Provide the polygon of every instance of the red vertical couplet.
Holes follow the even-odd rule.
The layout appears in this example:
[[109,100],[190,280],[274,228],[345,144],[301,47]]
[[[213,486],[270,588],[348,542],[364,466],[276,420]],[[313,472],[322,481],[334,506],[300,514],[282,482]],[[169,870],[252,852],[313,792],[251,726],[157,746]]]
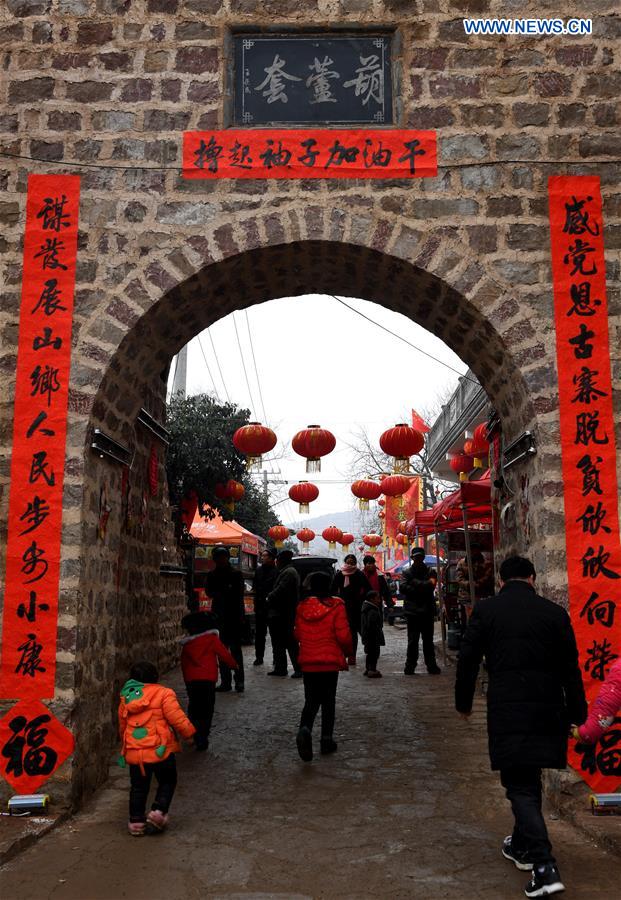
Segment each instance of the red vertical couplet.
[[[598,176],[559,176],[548,179],[556,333],[570,615],[577,639],[581,667],[588,700],[593,701],[612,664],[621,652],[621,550],[618,513],[618,493],[605,270],[602,205]],[[621,782],[621,716],[593,748],[580,748],[570,754],[571,764],[595,791],[614,791]]]
[[54,694],[65,454],[79,204],[80,177],[74,176],[30,175],[28,183],[21,306],[14,411],[14,422],[9,505],[5,596],[0,667],[0,698],[52,698]]

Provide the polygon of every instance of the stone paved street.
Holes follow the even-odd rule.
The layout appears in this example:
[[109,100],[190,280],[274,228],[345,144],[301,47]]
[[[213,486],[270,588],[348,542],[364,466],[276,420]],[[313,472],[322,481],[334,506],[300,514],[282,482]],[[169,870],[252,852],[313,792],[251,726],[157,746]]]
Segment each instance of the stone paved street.
[[[487,761],[482,700],[470,724],[463,723],[452,711],[452,669],[435,679],[423,674],[407,679],[401,673],[405,647],[405,630],[387,628],[388,645],[380,664],[385,678],[369,683],[359,667],[341,676],[337,714],[338,754],[303,765],[296,754],[294,737],[302,696],[302,683],[266,678],[266,668],[252,669],[252,649],[247,648],[247,693],[219,696],[210,752],[204,757],[189,750],[180,758],[180,785],[172,808],[171,827],[165,835],[137,840],[126,834],[127,774],[116,768],[110,783],[83,812],[9,863],[2,874],[2,897],[25,900],[197,900],[204,897],[253,900],[319,898],[394,898],[482,900],[519,897],[527,878],[500,856],[499,847],[509,829],[510,813]],[[556,820],[549,825],[569,900],[611,899],[618,896],[619,860],[596,848],[566,824]],[[170,683],[183,687],[177,671]]]

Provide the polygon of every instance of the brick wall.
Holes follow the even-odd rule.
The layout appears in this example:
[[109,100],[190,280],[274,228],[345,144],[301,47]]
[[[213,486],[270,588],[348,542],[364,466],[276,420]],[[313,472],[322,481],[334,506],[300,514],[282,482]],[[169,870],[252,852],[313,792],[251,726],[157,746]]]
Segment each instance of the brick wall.
[[[621,22],[616,3],[599,0],[565,3],[563,15],[594,16],[594,35],[586,39],[466,38],[461,14],[557,15],[557,3],[480,0],[260,0],[7,0],[0,17],[0,145],[5,152],[49,160],[41,163],[0,158],[0,256],[4,286],[0,299],[0,519],[5,533],[26,178],[29,172],[77,172],[83,176],[65,496],[57,713],[76,726],[79,750],[75,770],[63,773],[77,795],[92,789],[104,776],[114,730],[111,697],[133,649],[156,654],[160,628],[168,638],[161,662],[170,660],[181,594],[158,577],[168,518],[165,493],[152,500],[141,534],[124,531],[120,471],[87,450],[89,428],[96,424],[135,452],[136,497],[149,449],[135,418],[142,405],[161,417],[165,374],[172,356],[193,335],[233,309],[278,296],[320,290],[370,299],[408,315],[446,341],[474,369],[500,414],[509,440],[528,427],[535,432],[539,455],[516,477],[522,527],[503,536],[504,548],[526,548],[533,555],[548,593],[562,603],[565,584],[563,518],[546,194],[548,174],[599,173],[604,199],[615,400],[619,407],[621,353],[619,337],[620,153],[618,98],[621,82],[618,61]],[[437,178],[418,181],[183,182],[178,171],[182,130],[225,126],[227,37],[231,27],[265,26],[396,26],[401,38],[400,124],[406,127],[438,128],[441,167]],[[113,508],[105,541],[94,539],[101,484],[106,480]],[[120,551],[127,553],[118,580]]]

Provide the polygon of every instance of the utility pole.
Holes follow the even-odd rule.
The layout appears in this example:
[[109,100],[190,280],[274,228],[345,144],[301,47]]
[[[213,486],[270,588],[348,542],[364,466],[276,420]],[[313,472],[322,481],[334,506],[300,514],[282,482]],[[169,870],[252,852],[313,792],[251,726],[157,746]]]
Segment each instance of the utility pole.
[[181,394],[183,400],[186,398],[187,379],[187,369],[188,349],[186,344],[180,351],[176,358],[172,390],[172,397]]

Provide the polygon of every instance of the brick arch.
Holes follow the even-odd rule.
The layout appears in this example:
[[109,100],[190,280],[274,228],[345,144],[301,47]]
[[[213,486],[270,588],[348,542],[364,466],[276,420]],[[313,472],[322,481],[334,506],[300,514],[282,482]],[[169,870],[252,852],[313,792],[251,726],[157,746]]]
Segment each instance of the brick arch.
[[[80,796],[103,780],[114,735],[110,688],[136,655],[157,659],[164,668],[174,659],[176,630],[183,602],[182,591],[161,582],[159,568],[167,538],[162,525],[168,511],[165,491],[149,504],[145,523],[129,532],[123,524],[122,471],[89,451],[90,426],[98,426],[136,452],[131,496],[139,505],[151,439],[135,422],[141,405],[161,420],[164,414],[165,378],[172,355],[199,332],[229,312],[280,297],[312,293],[331,293],[367,299],[402,313],[440,337],[475,371],[502,417],[506,434],[514,436],[526,428],[537,428],[541,412],[536,399],[541,387],[529,377],[529,368],[540,354],[532,320],[501,285],[489,278],[478,261],[465,257],[451,234],[431,232],[417,240],[413,232],[373,222],[353,239],[354,220],[348,220],[342,239],[303,235],[281,219],[276,242],[269,243],[266,224],[253,230],[243,220],[207,236],[188,235],[175,256],[152,253],[101,310],[81,329],[77,343],[78,366],[88,361],[91,347],[108,345],[106,364],[89,408],[75,415],[76,432],[88,435],[83,450],[83,467],[75,479],[83,488],[79,558],[80,572],[76,600],[75,678],[77,751],[73,789]],[[100,491],[103,482],[116,500],[105,542],[95,538]],[[539,552],[545,553],[544,498],[531,526],[533,535],[543,535]],[[542,484],[558,462],[551,457],[534,476]],[[160,453],[160,476],[164,478],[163,457]]]

